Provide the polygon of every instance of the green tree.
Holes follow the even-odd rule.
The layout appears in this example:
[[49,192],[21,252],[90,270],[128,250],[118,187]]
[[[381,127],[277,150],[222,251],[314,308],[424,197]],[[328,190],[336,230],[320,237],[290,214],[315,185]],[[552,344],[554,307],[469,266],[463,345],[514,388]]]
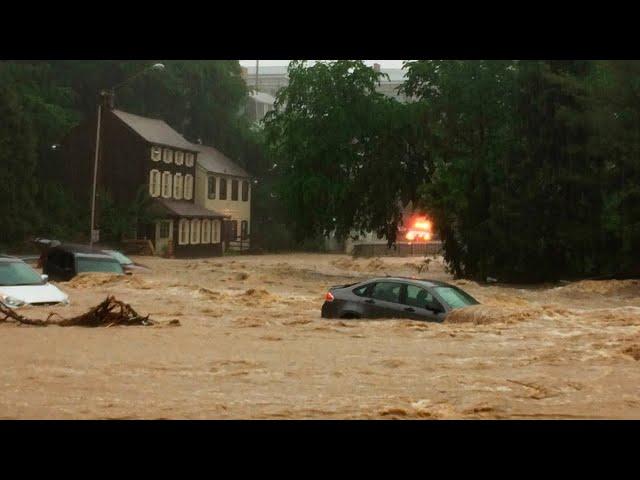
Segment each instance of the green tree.
[[37,138],[24,108],[15,92],[10,88],[10,84],[5,81],[4,72],[0,69],[0,116],[2,120],[0,124],[0,218],[2,218],[2,228],[0,228],[0,245],[7,245],[23,239],[30,231],[31,227],[37,220],[35,213],[35,203],[34,198],[37,191],[37,186],[35,174],[37,158],[36,149]]
[[405,92],[418,98],[427,110],[432,136],[425,140],[436,159],[434,173],[423,187],[422,205],[430,211],[444,241],[445,256],[454,274],[482,279],[491,276],[508,281],[552,280],[565,276],[581,276],[601,273],[607,256],[600,232],[603,191],[603,156],[587,147],[598,135],[589,123],[587,111],[593,99],[586,87],[592,74],[592,63],[580,61],[421,61],[408,64],[408,79],[404,87]]
[[381,76],[361,61],[341,60],[333,62],[319,62],[309,67],[305,61],[292,61],[289,67],[289,84],[279,92],[276,98],[276,109],[268,114],[265,120],[265,137],[278,179],[277,190],[293,226],[296,239],[301,240],[335,232],[339,237],[348,235],[351,230],[363,231],[373,229],[383,231],[400,218],[400,195],[398,183],[406,178],[394,165],[399,164],[390,157],[398,151],[386,142],[390,133],[388,120],[398,114],[396,102],[375,91]]

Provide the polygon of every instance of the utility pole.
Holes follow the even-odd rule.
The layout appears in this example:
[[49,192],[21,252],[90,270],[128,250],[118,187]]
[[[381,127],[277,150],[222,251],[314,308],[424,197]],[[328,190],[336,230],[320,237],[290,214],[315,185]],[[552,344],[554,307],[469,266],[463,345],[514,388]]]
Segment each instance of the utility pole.
[[256,60],[256,78],[255,85],[256,93],[259,89],[259,60]]
[[[259,60],[256,60],[256,71],[255,84],[255,88],[256,94],[258,93],[259,85]],[[255,101],[254,100],[255,116],[256,120],[259,120],[258,113],[258,104],[257,97]]]
[[105,97],[105,93],[103,90],[100,95],[100,100],[98,105],[97,122],[96,140],[94,161],[93,182],[92,194],[91,213],[90,247],[93,247],[94,241],[99,241],[98,235],[95,229],[95,214],[96,192],[97,180],[98,164],[98,160],[100,148],[101,116],[102,118],[102,104]]

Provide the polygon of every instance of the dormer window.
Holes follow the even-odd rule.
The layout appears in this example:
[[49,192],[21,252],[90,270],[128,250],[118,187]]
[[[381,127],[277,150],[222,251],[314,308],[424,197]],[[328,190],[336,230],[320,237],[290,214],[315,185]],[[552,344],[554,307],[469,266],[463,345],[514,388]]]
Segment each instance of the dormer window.
[[166,171],[162,173],[162,197],[165,198],[171,198],[172,194],[172,176],[170,172]]
[[249,195],[249,182],[247,181],[243,181],[242,184],[242,201],[244,202],[248,201]]
[[165,148],[163,151],[163,162],[168,164],[172,163],[173,159],[173,151],[170,149]]
[[173,195],[174,199],[181,200],[183,196],[183,181],[182,174],[178,173],[176,173],[174,177],[174,191]]
[[157,146],[153,146],[152,148],[151,146],[151,159],[156,162],[161,160],[161,154],[162,150],[161,148]]
[[212,176],[208,176],[208,199],[215,199],[216,195],[216,177]]
[[185,163],[187,167],[193,167],[194,165],[194,154],[192,153],[186,153],[185,156]]
[[193,196],[193,176],[187,173],[184,177],[184,186],[183,195],[185,200],[191,200]]
[[234,179],[232,179],[231,184],[232,185],[231,190],[231,200],[233,201],[237,201],[238,199],[238,180]]
[[160,196],[161,190],[161,175],[159,171],[155,169],[150,171],[149,192],[152,197],[156,197]]
[[226,200],[227,198],[227,179],[225,178],[220,178],[219,193],[219,199],[222,200]]
[[176,151],[174,155],[174,161],[176,165],[183,165],[184,161],[184,152],[180,151]]

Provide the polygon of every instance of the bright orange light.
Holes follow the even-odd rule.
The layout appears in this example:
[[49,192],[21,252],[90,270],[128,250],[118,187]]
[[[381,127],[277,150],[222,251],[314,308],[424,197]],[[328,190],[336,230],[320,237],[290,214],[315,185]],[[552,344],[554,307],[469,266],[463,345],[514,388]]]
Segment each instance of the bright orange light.
[[432,237],[431,230],[432,226],[431,222],[424,217],[417,217],[413,222],[412,226],[410,227],[404,237],[409,241],[419,240],[426,241],[430,240]]
[[414,224],[413,228],[418,230],[422,230],[429,231],[431,228],[431,223],[428,221],[423,221],[417,220]]
[[427,232],[418,231],[412,230],[410,230],[405,236],[406,239],[410,241],[419,240],[427,241],[431,239],[431,233]]

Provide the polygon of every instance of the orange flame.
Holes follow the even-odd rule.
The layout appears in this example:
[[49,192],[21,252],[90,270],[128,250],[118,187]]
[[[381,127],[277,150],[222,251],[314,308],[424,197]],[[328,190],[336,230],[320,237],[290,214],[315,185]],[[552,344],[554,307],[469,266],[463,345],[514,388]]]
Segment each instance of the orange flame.
[[412,226],[408,230],[405,237],[408,241],[413,241],[417,240],[428,241],[432,238],[431,230],[432,226],[431,222],[424,217],[417,217],[413,222]]

